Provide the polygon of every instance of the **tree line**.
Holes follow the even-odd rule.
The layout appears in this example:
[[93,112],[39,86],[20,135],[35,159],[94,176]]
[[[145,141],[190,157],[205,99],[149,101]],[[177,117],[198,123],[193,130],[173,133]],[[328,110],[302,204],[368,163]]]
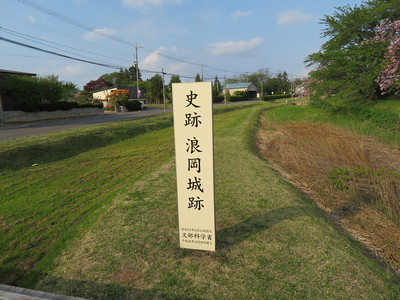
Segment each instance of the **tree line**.
[[[93,91],[99,90],[114,86],[122,86],[137,87],[136,78],[139,78],[139,87],[144,97],[151,103],[163,103],[164,92],[167,101],[172,101],[172,84],[182,82],[179,74],[171,75],[168,83],[163,82],[163,77],[159,73],[146,80],[142,80],[140,69],[136,75],[136,69],[134,65],[127,69],[122,69],[118,72],[108,73],[101,75],[98,79],[90,81],[84,86],[84,90],[80,93],[83,98],[87,97],[90,98]],[[265,94],[289,94],[293,91],[293,87],[300,84],[302,80],[298,78],[292,81],[286,72],[280,72],[273,77],[267,68],[265,68],[253,73],[248,73],[242,74],[221,80],[216,75],[213,81],[212,90],[213,97],[221,96],[223,92],[224,84],[243,82],[249,82],[254,83],[257,87],[259,92]],[[196,82],[201,82],[202,78],[198,72],[193,80]]]

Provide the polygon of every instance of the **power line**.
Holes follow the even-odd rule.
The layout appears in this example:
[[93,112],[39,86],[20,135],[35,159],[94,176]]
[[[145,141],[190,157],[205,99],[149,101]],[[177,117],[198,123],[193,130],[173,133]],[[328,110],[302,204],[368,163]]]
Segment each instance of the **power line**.
[[94,32],[94,33],[99,35],[113,40],[130,46],[135,45],[132,43],[127,41],[113,36],[100,31],[98,31],[94,28],[77,21],[58,13],[40,5],[29,0],[16,0],[33,8],[43,12],[58,19],[76,26],[81,28],[87,31]]
[[[125,67],[110,64],[91,61],[74,57],[56,52],[47,50],[27,44],[23,43],[13,40],[2,37],[0,37],[0,40],[20,46],[43,52],[49,54],[58,56],[63,58],[68,59],[74,60],[82,62],[96,65],[114,69],[122,69]],[[144,73],[161,74],[172,75],[176,75],[176,74],[168,72],[150,70],[144,69],[139,70]],[[190,79],[194,79],[195,75],[191,76],[180,75],[180,77]]]
[[[58,56],[67,59],[69,59],[78,61],[91,64],[100,66],[119,70],[124,68],[125,67],[105,63],[101,63],[87,60],[74,57],[66,55],[40,48],[30,45],[13,40],[8,39],[0,36],[0,40],[10,43],[18,45],[23,47],[28,48],[46,53]],[[168,72],[142,69],[140,71],[144,73],[160,74],[171,75],[176,75],[176,73],[172,73]],[[189,79],[194,79],[195,77],[196,76],[191,76],[179,75],[179,77]],[[211,77],[207,77],[207,79],[212,79]]]
[[0,36],[0,40],[17,45],[35,50],[54,55],[74,60],[104,67],[116,69],[120,69],[123,67],[114,65],[108,64],[95,62],[74,57],[66,55],[51,51],[40,48],[30,45],[16,41],[5,38]]
[[[96,29],[83,23],[79,22],[29,0],[16,0],[21,3],[29,6],[46,14],[68,23],[75,26],[98,35],[115,41],[126,45],[133,46],[136,44],[111,35],[107,34]],[[81,59],[74,57],[43,49],[26,44],[4,38],[0,38],[1,40],[16,44],[25,47],[66,58],[88,63],[97,65],[116,69],[120,69],[122,67],[110,64],[94,62],[89,60]],[[210,65],[191,61],[174,57],[166,54],[160,53],[162,49],[157,50],[157,55],[176,61],[191,65],[202,66],[202,75],[204,67],[226,73],[239,74],[244,74],[247,72],[240,72],[228,70],[216,67]],[[145,51],[156,52],[156,50],[153,50],[146,47],[143,47]],[[161,72],[151,71],[148,70],[148,72],[155,73],[159,73]],[[101,55],[97,53],[92,53],[90,54]],[[82,50],[75,48],[75,50],[82,51]],[[188,76],[186,78],[194,78]],[[86,52],[90,53],[89,51],[85,51]],[[69,47],[60,45],[64,47]]]
[[[33,2],[29,0],[16,0],[33,8],[43,12],[49,15],[57,18],[63,21],[81,28],[87,31],[93,32],[99,35],[113,40],[130,46],[136,45],[133,43],[96,30],[95,28],[74,20],[70,18],[49,9]],[[176,61],[188,64],[200,66],[209,68],[223,72],[228,73],[241,73],[239,72],[233,71],[215,67],[205,64],[199,63],[177,58],[166,54],[158,53],[160,56]],[[146,51],[152,52],[156,51],[143,46]]]
[[[77,41],[74,37],[73,39],[69,33],[63,32],[59,32],[52,30],[55,28],[50,27],[40,24],[35,23],[33,24],[26,22],[18,16],[4,11],[2,12],[0,8],[0,16],[9,20],[23,25],[31,29],[46,33],[52,35],[53,37],[60,38],[65,42],[68,40],[72,43],[79,43],[79,46],[83,46],[82,45],[82,41]],[[117,60],[124,61],[131,61],[129,60],[118,57],[101,54],[100,53],[81,49],[80,48],[76,48],[69,46],[61,45],[64,47],[77,50],[83,52]],[[99,50],[98,45],[94,46],[92,42],[88,41],[83,41],[84,43],[87,43],[86,46]],[[113,53],[115,56],[114,49],[114,48]],[[69,38],[65,38],[69,36]],[[47,42],[51,43],[50,41]],[[21,34],[23,33],[18,33]]]
[[149,52],[154,52],[158,51],[157,55],[173,60],[184,63],[194,65],[210,68],[216,70],[223,72],[230,73],[241,73],[234,71],[226,70],[208,65],[206,64],[199,63],[177,58],[161,53],[160,54],[161,49],[157,50],[153,50],[146,47],[143,47],[143,49]]
[[[113,57],[94,52],[83,50],[78,48],[72,47],[57,43],[48,41],[43,39],[21,33],[18,32],[13,30],[7,29],[3,27],[0,27],[0,30],[5,32],[11,35],[19,37],[27,40],[33,42],[53,48],[59,50],[67,52],[72,54],[79,55],[83,57],[88,58],[88,57],[68,51],[49,45],[47,44],[51,44],[63,47],[69,49],[76,50],[81,52],[85,52],[91,54],[108,58],[121,60],[124,61],[129,61],[129,60],[118,58]],[[38,41],[42,41],[43,42],[38,42]]]

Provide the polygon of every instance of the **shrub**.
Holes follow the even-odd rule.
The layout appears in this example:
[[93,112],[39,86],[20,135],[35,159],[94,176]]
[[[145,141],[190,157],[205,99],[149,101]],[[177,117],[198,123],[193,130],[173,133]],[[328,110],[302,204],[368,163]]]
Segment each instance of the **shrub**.
[[286,94],[282,95],[264,95],[262,98],[264,101],[280,99],[289,98],[291,98],[291,94]]
[[64,110],[64,111],[73,109],[74,108],[89,108],[94,107],[101,108],[104,106],[101,104],[96,103],[94,104],[88,103],[84,104],[80,104],[76,102],[71,102],[61,101],[59,102],[50,103],[38,104],[32,104],[28,103],[19,105],[18,108],[23,111],[26,112],[32,112],[49,111]]
[[248,97],[240,96],[234,96],[232,95],[229,100],[230,101],[234,102],[235,101],[242,101],[249,100],[249,98]]
[[217,96],[213,96],[213,103],[219,103],[224,102],[225,99],[223,95],[219,95]]
[[232,96],[237,97],[247,97],[248,99],[249,95],[248,91],[235,91]]
[[59,81],[57,76],[51,75],[43,77],[32,77],[16,75],[6,76],[3,81],[2,79],[1,91],[6,97],[8,101],[5,102],[5,110],[21,109],[25,111],[57,110],[57,106],[52,105],[64,99],[70,99],[72,94],[76,92],[76,86],[72,83]]
[[113,91],[105,97],[112,102],[111,103],[113,104],[122,105],[123,102],[128,100],[131,94],[129,90],[123,89],[118,89]]
[[142,106],[141,102],[138,100],[128,100],[126,101],[122,101],[120,104],[124,106],[129,110],[127,111],[136,111],[141,110]]
[[79,108],[97,108],[102,109],[103,107],[103,103],[100,102],[102,101],[95,101],[92,103],[81,103],[79,104]]
[[45,77],[32,77],[13,75],[11,76],[7,76],[2,83],[2,88],[3,92],[19,105],[20,104],[41,104],[55,102],[59,101],[63,95],[63,83],[59,81],[57,77],[53,75]]

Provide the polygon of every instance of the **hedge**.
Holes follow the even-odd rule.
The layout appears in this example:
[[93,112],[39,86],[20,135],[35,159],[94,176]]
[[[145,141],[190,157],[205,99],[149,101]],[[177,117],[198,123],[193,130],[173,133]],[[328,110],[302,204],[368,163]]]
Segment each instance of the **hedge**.
[[98,108],[103,108],[103,104],[96,104],[88,103],[80,104],[76,102],[58,101],[60,102],[47,103],[39,104],[41,103],[36,104],[28,103],[19,104],[18,109],[23,111],[26,112],[38,112],[43,111],[70,110],[74,108],[93,108],[91,107]]
[[285,94],[283,95],[264,95],[262,99],[265,101],[271,100],[282,99],[287,98],[291,98],[291,94]]

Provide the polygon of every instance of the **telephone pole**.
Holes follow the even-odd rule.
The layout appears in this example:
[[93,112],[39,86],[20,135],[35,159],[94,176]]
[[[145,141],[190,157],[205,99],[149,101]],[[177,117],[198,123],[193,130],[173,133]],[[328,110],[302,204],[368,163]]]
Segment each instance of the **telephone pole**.
[[163,92],[163,98],[164,110],[164,114],[166,111],[166,101],[165,88],[164,73],[165,75],[164,70],[162,67],[162,76]]
[[138,48],[144,48],[141,46],[136,45],[135,48],[135,61],[136,77],[136,81],[137,93],[136,95],[138,100],[140,99],[139,94],[140,89],[139,88],[139,76],[138,59]]
[[227,104],[227,93],[226,80],[226,76],[224,76],[224,88],[225,86],[224,93],[224,103]]

